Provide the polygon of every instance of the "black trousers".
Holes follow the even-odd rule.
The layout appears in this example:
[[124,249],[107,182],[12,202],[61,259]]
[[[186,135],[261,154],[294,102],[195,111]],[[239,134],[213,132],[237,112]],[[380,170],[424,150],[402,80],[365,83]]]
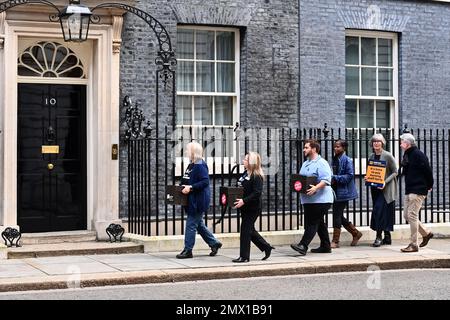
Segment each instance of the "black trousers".
[[306,247],[308,247],[317,232],[320,239],[320,246],[324,248],[330,248],[330,240],[327,226],[324,221],[324,217],[328,212],[329,208],[331,207],[331,203],[317,203],[313,204],[304,204],[305,230],[304,234],[300,242],[302,244]]
[[350,223],[348,219],[344,216],[344,211],[348,204],[348,201],[342,201],[340,202],[334,202],[333,205],[333,227],[336,228],[341,228],[341,226],[347,227]]
[[246,210],[241,210],[241,214],[242,218],[240,234],[240,257],[247,259],[251,258],[250,257],[250,247],[252,241],[262,252],[271,247],[271,246],[255,229],[254,225],[257,219],[261,213],[261,208],[249,208]]

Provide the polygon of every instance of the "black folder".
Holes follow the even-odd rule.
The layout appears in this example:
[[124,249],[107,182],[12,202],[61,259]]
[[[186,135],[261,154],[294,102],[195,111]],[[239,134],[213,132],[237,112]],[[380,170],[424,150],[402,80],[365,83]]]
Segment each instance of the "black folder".
[[314,176],[306,176],[298,174],[292,174],[291,179],[291,190],[298,193],[307,193],[307,191],[310,187],[310,185],[316,185],[317,183],[317,178]]
[[181,191],[183,190],[184,186],[172,185],[167,185],[166,188],[166,202],[170,205],[178,205],[187,206],[188,204],[188,195],[183,194]]
[[221,206],[225,207],[226,206],[233,208],[235,203],[236,199],[242,199],[244,190],[243,191],[243,187],[231,187],[221,186],[219,190],[219,195],[220,199],[219,199]]

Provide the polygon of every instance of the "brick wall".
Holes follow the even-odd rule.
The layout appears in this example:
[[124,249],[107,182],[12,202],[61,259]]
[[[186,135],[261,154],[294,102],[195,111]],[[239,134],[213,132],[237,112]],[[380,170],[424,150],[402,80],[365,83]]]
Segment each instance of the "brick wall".
[[399,123],[407,123],[411,127],[440,127],[449,126],[450,110],[448,103],[450,96],[450,24],[450,5],[445,3],[422,1],[365,1],[320,0],[316,1],[300,1],[300,86],[301,126],[321,127],[325,121],[331,126],[342,127],[345,122],[345,28],[395,32],[399,34]]
[[[241,30],[240,124],[247,127],[296,127],[298,122],[298,8],[298,1],[265,0],[235,1],[215,0],[206,2],[198,0],[176,1],[163,0],[158,2],[136,1],[136,6],[154,17],[163,24],[171,36],[173,47],[176,52],[176,24],[184,24],[237,27]],[[154,129],[155,109],[155,71],[154,60],[156,56],[157,44],[155,36],[149,27],[135,16],[129,14],[125,17],[121,58],[121,96],[128,95],[142,104],[145,114],[150,120]],[[126,146],[122,141],[120,161],[120,197],[121,215],[126,215],[127,201],[127,159]],[[173,115],[170,104],[170,92],[160,91],[159,117],[160,135],[165,125],[171,125]],[[125,129],[123,122],[124,110],[122,110],[122,137]]]

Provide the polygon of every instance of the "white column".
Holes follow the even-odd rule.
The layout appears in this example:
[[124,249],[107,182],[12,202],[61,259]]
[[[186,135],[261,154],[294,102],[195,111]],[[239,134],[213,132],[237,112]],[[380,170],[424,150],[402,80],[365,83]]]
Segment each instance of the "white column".
[[[5,113],[4,94],[4,84],[5,86],[4,77],[4,29],[4,24],[6,16],[6,12],[2,12],[0,15],[0,178],[0,194],[3,195],[3,187],[4,183],[3,179],[4,173],[3,167],[4,159],[3,157],[4,153],[4,133],[3,135],[4,127],[4,117]],[[4,204],[3,197],[0,197],[0,226],[5,225],[4,218],[5,218],[4,211]]]
[[98,128],[97,135],[98,147],[96,151],[96,166],[97,200],[94,217],[94,226],[99,240],[104,240],[109,239],[106,233],[106,229],[110,223],[121,223],[119,216],[119,160],[112,160],[112,144],[119,144],[119,126],[120,104],[119,98],[120,62],[120,55],[121,33],[123,22],[123,16],[114,16],[112,28],[107,41],[102,41],[102,44],[99,43],[98,50],[102,58],[96,61],[101,64],[101,69],[98,65],[101,74],[99,78],[104,80],[102,94],[99,98],[102,102],[99,106],[97,121]]

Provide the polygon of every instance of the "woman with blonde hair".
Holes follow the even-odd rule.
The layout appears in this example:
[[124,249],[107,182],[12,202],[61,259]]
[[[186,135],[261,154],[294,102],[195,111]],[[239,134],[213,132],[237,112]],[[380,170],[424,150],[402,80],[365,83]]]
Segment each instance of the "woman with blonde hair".
[[203,220],[203,216],[208,212],[211,195],[209,185],[210,184],[208,167],[202,157],[203,149],[199,143],[195,142],[191,142],[187,144],[186,153],[190,160],[190,164],[188,166],[182,179],[183,188],[182,193],[188,195],[188,204],[185,208],[187,215],[185,234],[184,247],[183,251],[175,257],[179,259],[192,258],[192,252],[195,242],[196,233],[197,231],[206,243],[210,246],[211,250],[210,256],[215,256],[222,245],[207,228]]
[[255,229],[254,225],[257,219],[262,214],[262,195],[264,174],[261,165],[261,158],[259,154],[255,152],[250,152],[243,158],[243,163],[245,170],[239,180],[239,184],[244,188],[243,199],[237,199],[235,203],[235,208],[240,208],[242,219],[240,234],[240,256],[232,261],[237,263],[248,262],[250,259],[250,247],[252,242],[262,251],[266,253],[262,260],[266,260],[270,257],[272,249],[274,249]]

